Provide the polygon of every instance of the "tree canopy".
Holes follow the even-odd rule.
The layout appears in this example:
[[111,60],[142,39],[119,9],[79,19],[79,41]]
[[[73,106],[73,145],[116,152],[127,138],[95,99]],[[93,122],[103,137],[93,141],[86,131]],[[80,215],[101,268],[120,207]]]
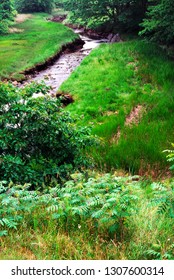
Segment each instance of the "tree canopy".
[[80,24],[85,25],[90,28],[103,28],[107,31],[118,31],[129,32],[140,31],[140,35],[142,35],[149,39],[153,40],[160,43],[169,45],[174,43],[174,0],[94,0],[96,1],[91,0],[85,1],[87,0],[63,0],[61,1],[55,1],[60,4],[64,4],[65,9],[71,12],[71,20],[75,22]]
[[142,24],[143,30],[139,34],[144,35],[154,41],[165,44],[173,44],[174,42],[174,1],[172,0],[149,0],[149,4],[147,14],[146,12],[146,17],[143,22]]
[[139,28],[139,24],[142,20],[144,16],[146,9],[147,0],[131,0],[133,1],[127,0],[97,0],[95,1],[91,0],[87,1],[83,0],[79,1],[75,0],[68,0],[64,2],[65,8],[72,12],[72,18],[77,19],[77,18],[81,19],[85,23],[94,26],[103,23],[109,23],[112,28],[117,29],[130,30],[134,30]]

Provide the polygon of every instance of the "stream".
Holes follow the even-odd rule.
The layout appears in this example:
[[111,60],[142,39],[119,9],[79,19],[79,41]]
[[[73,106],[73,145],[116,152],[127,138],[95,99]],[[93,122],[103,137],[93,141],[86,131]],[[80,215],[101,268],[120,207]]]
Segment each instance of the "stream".
[[101,43],[108,42],[108,40],[106,39],[102,39],[96,40],[80,34],[80,30],[76,29],[75,28],[74,32],[79,34],[80,38],[85,42],[82,48],[81,49],[74,52],[68,53],[64,52],[61,56],[61,57],[56,60],[53,64],[49,66],[45,69],[38,72],[37,72],[30,77],[25,84],[27,83],[34,82],[39,82],[44,81],[46,85],[50,86],[51,87],[50,94],[54,95],[63,82],[68,78],[73,71],[81,62],[91,51],[93,49],[100,45]]

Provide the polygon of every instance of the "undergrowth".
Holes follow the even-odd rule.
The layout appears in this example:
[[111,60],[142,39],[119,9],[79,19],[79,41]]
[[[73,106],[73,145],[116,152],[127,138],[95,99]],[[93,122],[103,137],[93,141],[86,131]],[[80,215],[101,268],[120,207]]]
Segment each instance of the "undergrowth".
[[5,182],[1,182],[0,191],[0,203],[1,245],[0,258],[7,258],[9,250],[13,247],[14,252],[9,255],[11,259],[17,258],[52,259],[115,259],[170,259],[174,258],[173,222],[174,214],[174,204],[173,181],[169,181],[164,183],[154,183],[141,181],[137,176],[132,177],[130,176],[121,177],[110,173],[104,175],[97,173],[86,172],[85,174],[77,173],[71,175],[71,180],[66,182],[64,186],[56,185],[51,186],[41,194],[39,191],[29,191],[29,185],[9,185]]

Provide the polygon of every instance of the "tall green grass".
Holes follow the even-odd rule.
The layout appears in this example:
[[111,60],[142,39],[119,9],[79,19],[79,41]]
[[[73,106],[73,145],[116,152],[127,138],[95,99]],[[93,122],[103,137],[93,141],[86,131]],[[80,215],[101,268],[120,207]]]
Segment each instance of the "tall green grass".
[[[162,152],[166,148],[170,147],[170,143],[174,141],[174,92],[173,88],[174,82],[174,63],[166,56],[164,52],[155,45],[138,40],[113,44],[104,44],[97,48],[86,58],[71,76],[61,87],[62,91],[71,93],[76,101],[66,108],[78,117],[79,124],[88,125],[92,127],[93,133],[98,135],[102,139],[100,147],[93,148],[91,152],[95,160],[99,167],[109,170],[112,168],[123,168],[132,172],[143,174],[148,173],[153,176],[159,175],[166,171],[167,167],[165,156]],[[126,125],[126,119],[137,105],[142,105],[142,116],[138,121],[130,123],[132,125]]]
[[61,48],[61,46],[69,42],[72,42],[77,36],[72,30],[59,23],[52,22],[45,19],[50,16],[46,14],[32,14],[32,17],[28,19],[22,23],[17,23],[12,26],[15,31],[16,32],[5,36],[1,36],[0,41],[0,79],[11,78],[18,80],[24,79],[23,71],[31,68],[38,64],[44,63],[48,59],[56,54]]

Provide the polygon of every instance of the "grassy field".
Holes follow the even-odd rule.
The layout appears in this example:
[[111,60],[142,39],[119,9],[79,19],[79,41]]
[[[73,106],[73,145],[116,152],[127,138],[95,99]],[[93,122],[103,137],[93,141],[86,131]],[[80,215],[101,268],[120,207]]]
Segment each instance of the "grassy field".
[[72,30],[66,27],[61,24],[52,22],[45,20],[51,15],[43,14],[33,14],[30,16],[23,16],[24,22],[21,16],[14,25],[11,29],[12,33],[8,35],[0,37],[0,79],[11,78],[14,80],[20,80],[24,79],[24,75],[21,73],[25,70],[33,67],[37,64],[44,63],[48,59],[56,54],[60,50],[61,46],[69,42],[72,42],[77,36]]
[[113,168],[123,168],[134,173],[147,174],[155,177],[159,175],[166,174],[167,167],[165,155],[162,151],[172,146],[170,143],[174,141],[174,97],[173,92],[174,78],[174,74],[173,70],[174,64],[157,46],[136,40],[115,44],[103,44],[89,55],[74,72],[71,76],[61,87],[62,92],[69,93],[73,95],[75,102],[67,107],[67,110],[76,115],[80,125],[87,125],[92,127],[93,133],[98,135],[101,139],[101,145],[92,150],[92,154],[98,166],[104,170],[109,170]]

